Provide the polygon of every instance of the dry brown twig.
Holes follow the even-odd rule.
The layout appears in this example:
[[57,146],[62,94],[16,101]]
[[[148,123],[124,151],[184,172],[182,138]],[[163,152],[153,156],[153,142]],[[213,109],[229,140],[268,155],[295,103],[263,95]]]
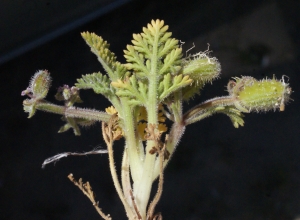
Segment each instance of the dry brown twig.
[[153,220],[162,220],[163,219],[161,213],[160,212],[156,214],[150,219]]
[[131,189],[129,192],[131,197],[132,203],[138,218],[138,220],[141,220],[142,218],[142,216],[141,216],[136,204],[132,191]]
[[163,182],[164,180],[163,175],[164,177],[163,172],[164,168],[163,167],[164,158],[165,144],[164,147],[158,152],[159,154],[160,169],[160,173],[158,183],[158,188],[156,193],[152,201],[149,206],[147,213],[147,219],[151,220],[158,219],[162,219],[162,217],[160,213],[156,214],[153,216],[154,211],[156,206],[159,201],[162,194],[163,188]]
[[102,212],[101,208],[99,208],[99,202],[95,200],[95,196],[93,190],[92,192],[92,187],[91,187],[89,182],[84,183],[82,182],[82,178],[78,179],[80,180],[78,181],[77,182],[73,176],[73,174],[69,174],[68,177],[70,180],[72,182],[89,198],[96,210],[100,215],[103,219],[107,220],[111,220],[112,219],[109,214],[107,215]]

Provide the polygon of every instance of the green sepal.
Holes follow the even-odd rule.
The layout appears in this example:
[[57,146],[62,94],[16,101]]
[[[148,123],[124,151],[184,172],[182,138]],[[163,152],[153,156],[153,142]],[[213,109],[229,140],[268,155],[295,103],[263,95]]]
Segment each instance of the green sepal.
[[29,118],[33,117],[36,112],[36,102],[34,100],[30,99],[25,99],[23,102],[23,110],[28,113],[29,113],[28,119]]
[[59,129],[58,133],[61,133],[67,131],[72,128],[74,133],[76,136],[80,136],[81,134],[80,129],[78,125],[85,126],[89,126],[95,123],[93,122],[95,121],[87,120],[88,119],[75,118],[65,117],[65,116],[61,118],[63,119],[61,120],[66,121],[66,124],[64,125]]
[[80,136],[81,134],[79,127],[76,122],[74,118],[71,118],[63,117],[63,120],[67,122],[67,123],[60,128],[58,132],[59,133],[61,133],[67,131],[72,128],[74,133],[76,136]]

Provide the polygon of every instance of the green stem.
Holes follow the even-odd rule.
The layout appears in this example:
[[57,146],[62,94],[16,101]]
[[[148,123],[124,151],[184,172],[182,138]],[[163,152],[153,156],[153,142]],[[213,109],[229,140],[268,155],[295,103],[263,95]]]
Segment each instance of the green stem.
[[52,113],[63,115],[67,117],[87,119],[93,121],[101,121],[108,122],[111,116],[112,115],[107,114],[107,113],[95,110],[81,108],[75,107],[68,107],[56,105],[48,102],[37,102],[36,105],[36,109]]
[[133,116],[133,113],[131,108],[127,103],[127,98],[124,98],[121,100],[122,104],[122,117],[124,121],[124,130],[126,138],[126,143],[127,151],[129,159],[131,173],[134,183],[138,183],[141,178],[142,174],[142,162],[140,154],[143,154],[143,152],[140,152],[140,149],[138,145],[138,141],[136,140],[135,127]]
[[[169,159],[164,161],[164,169],[175,151],[175,149],[185,130],[185,126],[183,122],[182,121],[182,95],[181,91],[179,91],[174,94],[174,100],[170,107],[174,121],[174,122],[170,130],[168,139],[166,143],[166,150],[170,153],[169,158]],[[153,181],[157,178],[160,173],[160,169],[159,160],[156,160],[155,164],[153,177]]]
[[199,120],[195,120],[199,115],[200,116],[199,121],[201,118],[202,120],[201,114],[207,114],[207,112],[206,110],[212,109],[215,107],[221,106],[225,106],[234,105],[235,100],[236,99],[231,96],[227,96],[223,97],[219,97],[209,100],[194,107],[185,113],[183,117],[183,122],[187,125],[195,122]]

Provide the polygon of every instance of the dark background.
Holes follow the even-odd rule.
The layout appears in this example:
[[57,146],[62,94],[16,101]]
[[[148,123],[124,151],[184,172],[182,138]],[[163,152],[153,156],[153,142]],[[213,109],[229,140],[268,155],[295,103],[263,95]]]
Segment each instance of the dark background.
[[[82,136],[76,138],[71,131],[56,134],[62,123],[60,116],[39,112],[30,121],[22,109],[21,91],[25,89],[31,76],[39,69],[49,70],[53,79],[52,87],[48,95],[48,100],[53,101],[56,88],[64,84],[73,85],[82,74],[103,70],[80,36],[80,32],[85,31],[95,32],[111,43],[111,50],[116,53],[120,61],[125,62],[121,52],[130,41],[133,33],[138,33],[153,19],[162,19],[169,25],[174,37],[185,42],[184,46],[186,50],[196,45],[192,53],[207,50],[207,42],[222,65],[222,78],[209,85],[189,104],[190,106],[216,96],[226,95],[225,86],[231,76],[250,75],[257,78],[289,76],[289,82],[294,91],[291,101],[284,112],[254,113],[245,115],[245,127],[235,129],[228,118],[223,115],[217,115],[188,127],[165,173],[164,192],[156,210],[161,211],[165,219],[224,219],[229,220],[300,219],[300,180],[299,111],[299,83],[300,31],[299,1],[270,0],[266,1],[226,1],[222,0],[200,1],[193,0],[187,1],[86,1],[82,3],[75,1],[71,4],[63,4],[59,1],[27,1],[10,1],[13,6],[9,7],[6,1],[1,2],[1,35],[0,48],[1,102],[0,193],[0,219],[37,219],[42,220],[63,219],[100,219],[90,202],[67,178],[68,173],[73,173],[76,178],[82,177],[85,181],[90,181],[101,207],[105,213],[110,213],[114,219],[125,219],[125,214],[114,188],[109,171],[107,155],[95,155],[83,157],[68,157],[41,170],[41,163],[47,158],[61,152],[79,152],[88,151],[96,147],[106,147],[100,133],[100,123],[82,131]],[[91,91],[83,91],[84,106],[102,110],[110,104],[103,97],[94,95]],[[120,160],[122,155],[122,140],[120,145],[115,146],[116,160]],[[120,164],[116,164],[119,171]]]

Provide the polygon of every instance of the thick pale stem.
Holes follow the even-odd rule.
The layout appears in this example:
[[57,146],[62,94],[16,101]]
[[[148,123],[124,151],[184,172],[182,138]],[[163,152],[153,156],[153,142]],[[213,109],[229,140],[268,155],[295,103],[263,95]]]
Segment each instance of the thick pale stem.
[[132,178],[134,182],[139,182],[140,179],[142,175],[142,163],[141,158],[139,154],[141,154],[144,152],[139,152],[140,149],[138,145],[137,147],[138,142],[136,139],[134,122],[133,117],[132,110],[128,104],[126,104],[126,100],[122,100],[122,115],[124,122],[124,126],[126,138],[126,143],[127,151],[129,159],[130,167]]
[[[136,188],[134,192],[138,207],[143,219],[147,218],[146,217],[146,210],[148,203],[151,191],[153,180],[153,174],[155,163],[155,159],[156,159],[155,155],[150,154],[149,152],[155,144],[153,140],[148,140],[147,143],[143,168],[143,172],[142,177]],[[147,122],[148,120],[148,125],[153,124],[157,125],[158,120],[158,116],[157,111],[158,111],[157,84],[157,76],[158,72],[157,68],[158,56],[157,58],[158,40],[159,36],[158,33],[155,37],[153,45],[153,51],[151,59],[151,69],[150,74],[148,78],[149,82],[148,92],[147,111],[148,117]]]

